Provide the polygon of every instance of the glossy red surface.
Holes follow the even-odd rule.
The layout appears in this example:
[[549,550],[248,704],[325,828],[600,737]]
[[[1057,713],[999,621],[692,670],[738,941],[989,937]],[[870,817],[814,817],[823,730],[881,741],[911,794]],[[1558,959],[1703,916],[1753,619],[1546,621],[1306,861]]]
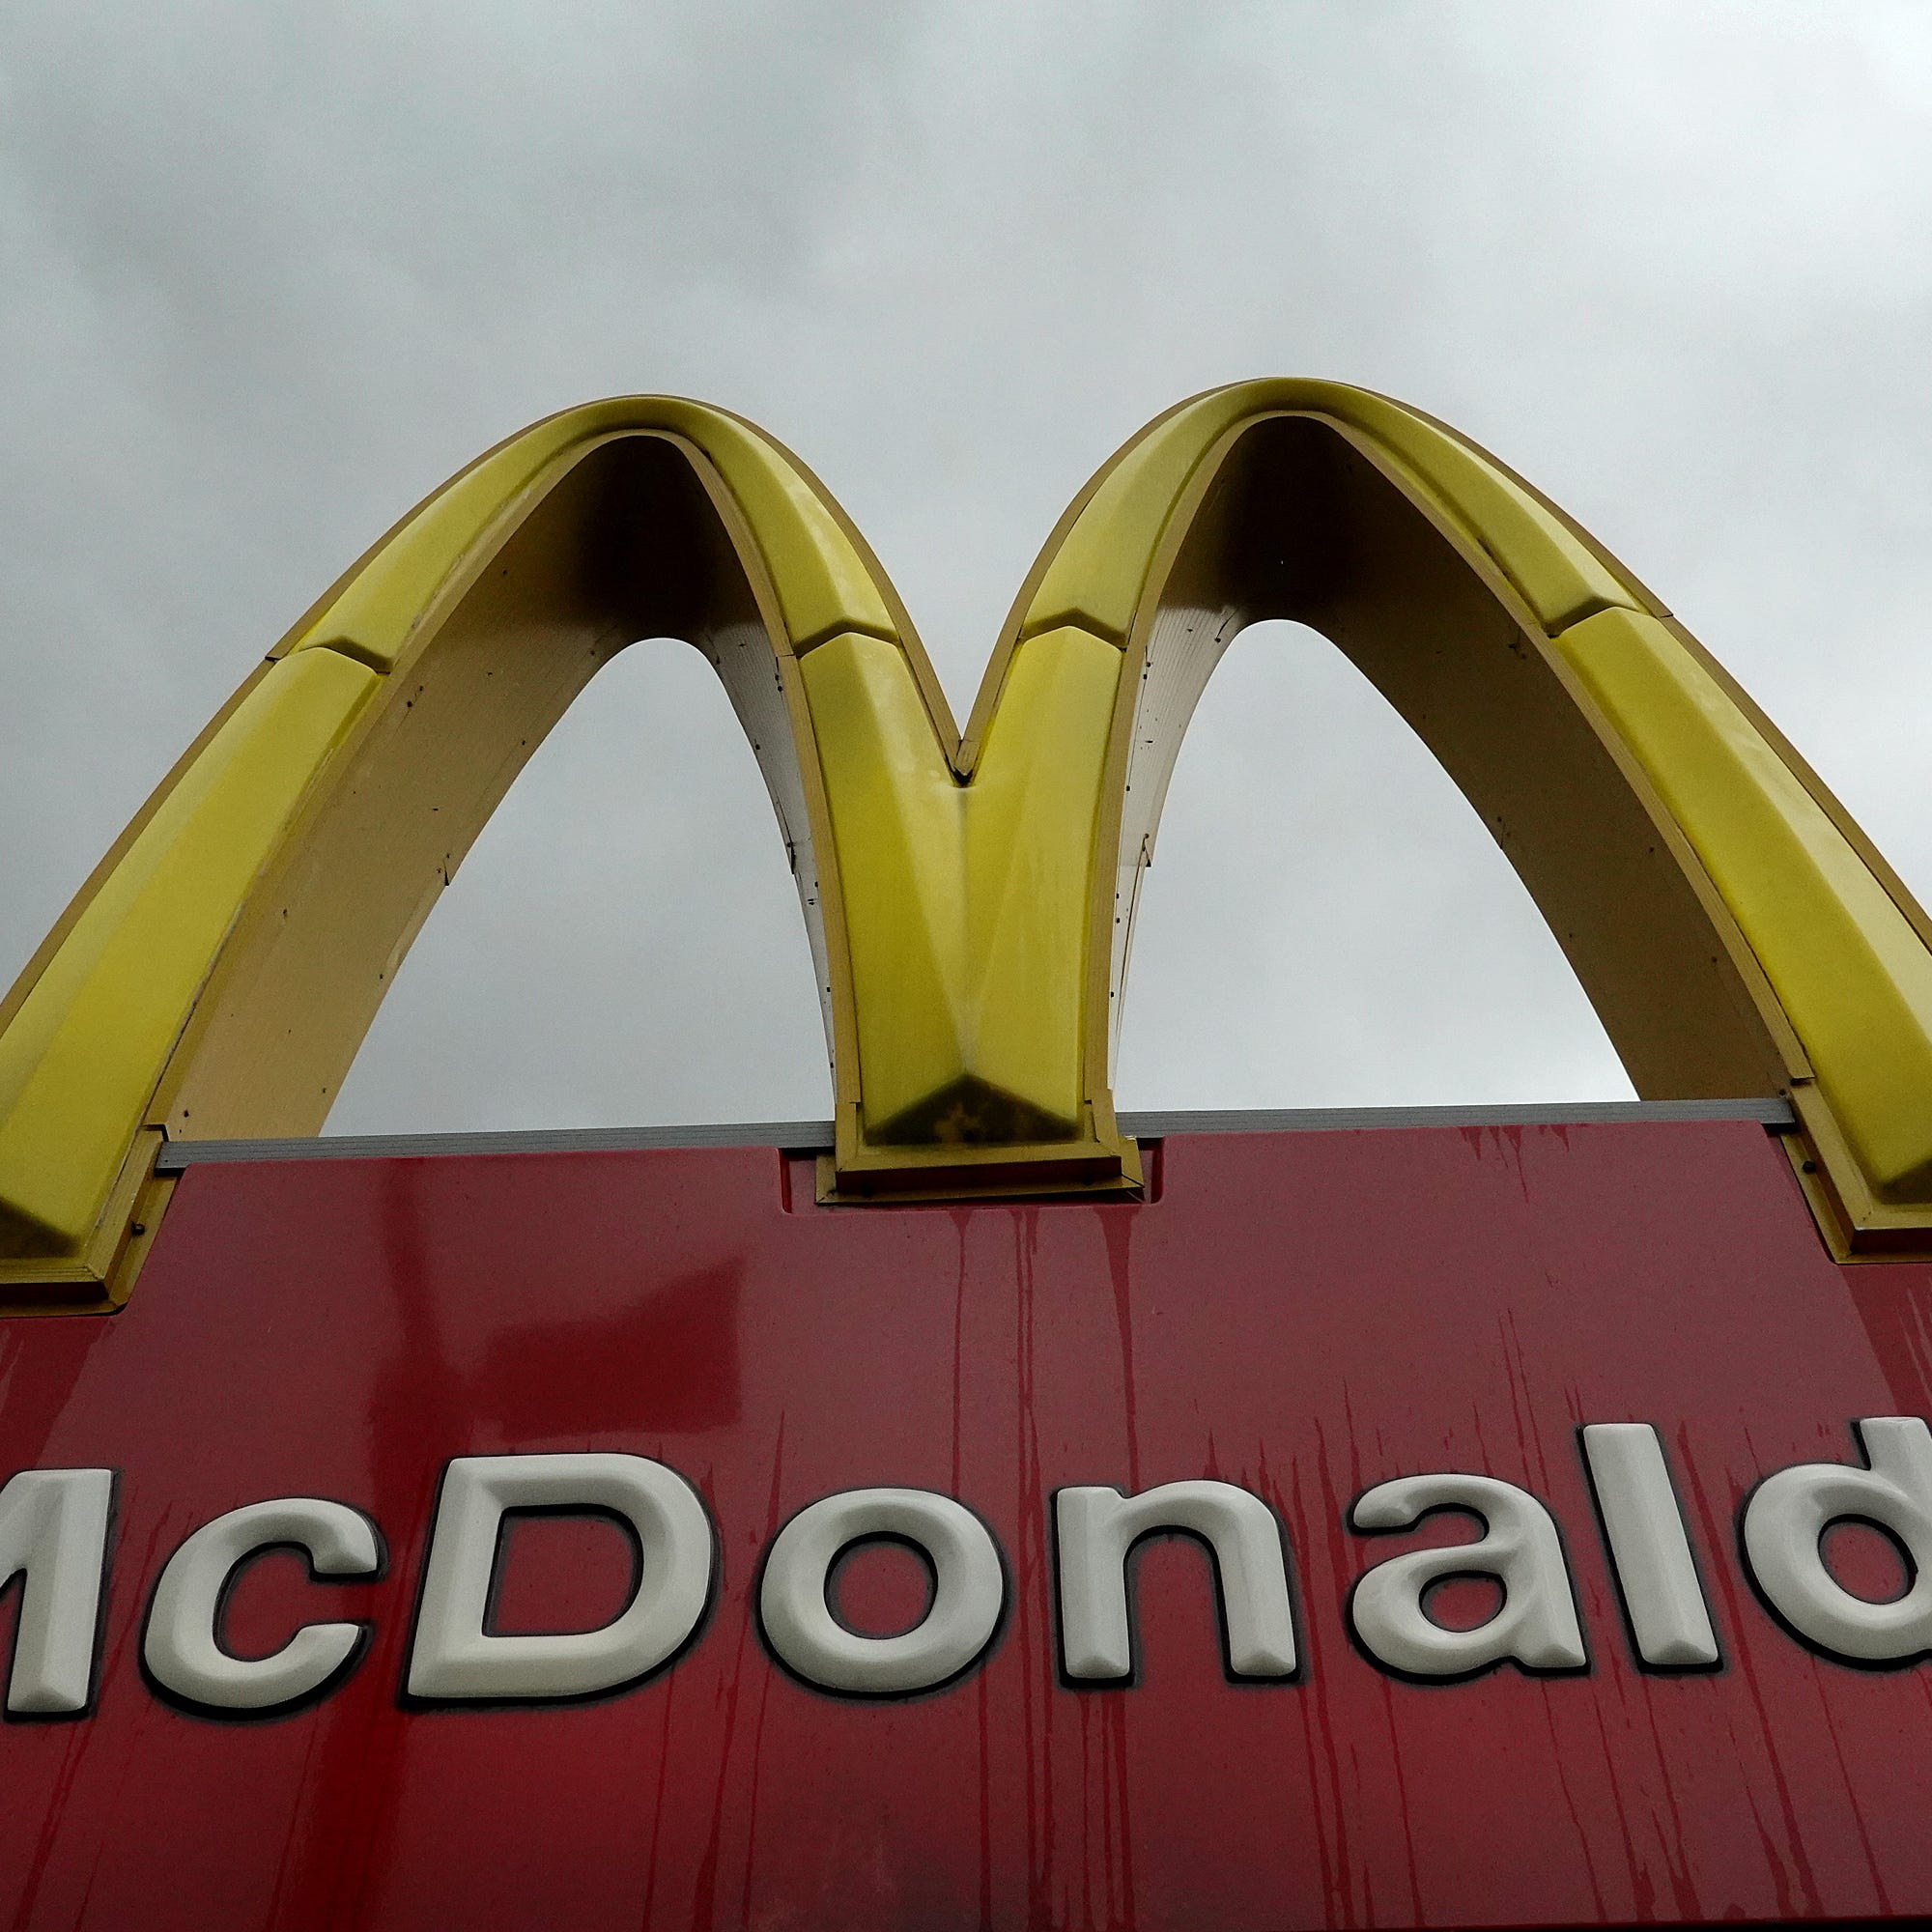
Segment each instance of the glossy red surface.
[[[825,1210],[785,1197],[776,1153],[741,1151],[270,1163],[190,1170],[124,1315],[0,1323],[0,1469],[111,1463],[123,1471],[100,1694],[91,1716],[5,1726],[0,1918],[34,1927],[1224,1927],[1590,1923],[1932,1913],[1932,1692],[1926,1667],[1858,1671],[1801,1649],[1757,1605],[1738,1567],[1736,1511],[1761,1474],[1796,1461],[1852,1460],[1852,1417],[1932,1412],[1932,1270],[1910,1264],[1837,1268],[1822,1251],[1779,1149],[1752,1124],[1350,1132],[1170,1140],[1155,1204]],[[699,1487],[719,1529],[723,1587],[694,1645],[652,1681],[603,1701],[526,1709],[404,1709],[396,1694],[434,1487],[450,1455],[596,1446],[661,1457]],[[928,1487],[961,1497],[994,1528],[1010,1571],[1008,1615],[987,1662],[949,1689],[895,1703],[817,1693],[769,1663],[748,1607],[760,1552],[788,1515],[830,1491],[875,1483]],[[1548,1502],[1565,1535],[1592,1662],[1585,1675],[1415,1685],[1384,1674],[1350,1644],[1342,1607],[1351,1578],[1413,1538],[1350,1534],[1348,1500],[1385,1476],[1455,1468],[1506,1477]],[[1278,1509],[1293,1546],[1304,1669],[1293,1685],[1232,1685],[1221,1672],[1207,1562],[1190,1542],[1150,1545],[1137,1572],[1142,1680],[1126,1689],[1066,1689],[1054,1671],[1046,1498],[1057,1485],[1202,1477],[1249,1485]],[[159,1701],[138,1668],[139,1623],[158,1567],[189,1529],[236,1504],[290,1493],[338,1496],[380,1521],[391,1560],[380,1582],[315,1584],[285,1555],[247,1571],[230,1607],[232,1646],[266,1653],[304,1619],[373,1618],[373,1643],[342,1688],[294,1716],[218,1722]],[[1715,1674],[1644,1674],[1625,1638],[1575,1442],[1583,1421],[1655,1422],[1677,1472],[1726,1662]],[[586,1627],[622,1602],[631,1553],[608,1521],[524,1521],[507,1542],[501,1628]],[[901,1551],[852,1561],[838,1588],[855,1625],[890,1630],[920,1614],[925,1578]],[[1467,1623],[1490,1607],[1475,1588],[1438,1613]],[[1876,1537],[1868,1588],[1897,1587]]]

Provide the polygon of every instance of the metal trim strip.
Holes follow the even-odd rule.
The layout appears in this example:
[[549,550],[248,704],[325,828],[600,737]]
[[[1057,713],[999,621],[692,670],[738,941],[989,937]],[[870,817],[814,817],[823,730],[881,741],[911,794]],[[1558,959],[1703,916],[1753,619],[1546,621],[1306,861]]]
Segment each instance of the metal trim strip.
[[[195,1166],[268,1161],[769,1147],[811,1154],[832,1151],[834,1130],[829,1120],[582,1129],[185,1141],[166,1142],[156,1162],[157,1174],[178,1174]],[[1510,1105],[1127,1112],[1119,1117],[1123,1135],[1141,1142],[1183,1134],[1379,1130],[1421,1127],[1565,1125],[1752,1121],[1774,1130],[1791,1130],[1797,1125],[1791,1105],[1781,1097],[1658,1102],[1540,1103]]]

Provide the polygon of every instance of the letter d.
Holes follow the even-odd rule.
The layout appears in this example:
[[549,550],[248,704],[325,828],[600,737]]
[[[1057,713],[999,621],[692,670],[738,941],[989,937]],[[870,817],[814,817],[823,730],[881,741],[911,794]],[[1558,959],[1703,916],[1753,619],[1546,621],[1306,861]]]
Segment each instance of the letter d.
[[[1744,1514],[1743,1538],[1747,1564],[1768,1601],[1799,1634],[1827,1651],[1861,1663],[1900,1662],[1932,1650],[1932,1430],[1918,1417],[1878,1417],[1853,1424],[1870,1466],[1814,1463],[1786,1468],[1766,1478],[1751,1494]],[[1824,1561],[1820,1539],[1833,1522],[1847,1520],[1866,1520],[1891,1533],[1905,1548],[1914,1572],[1911,1587],[1896,1600],[1876,1603],[1852,1595],[1832,1575]]]
[[[698,1495],[683,1478],[658,1462],[615,1452],[458,1458],[447,1466],[432,1534],[407,1679],[410,1694],[425,1699],[553,1699],[595,1694],[633,1682],[671,1658],[696,1630],[709,1599],[714,1554],[710,1521]],[[486,1627],[503,1517],[512,1510],[608,1512],[627,1524],[640,1547],[637,1587],[624,1610],[607,1626],[584,1632],[494,1634]]]

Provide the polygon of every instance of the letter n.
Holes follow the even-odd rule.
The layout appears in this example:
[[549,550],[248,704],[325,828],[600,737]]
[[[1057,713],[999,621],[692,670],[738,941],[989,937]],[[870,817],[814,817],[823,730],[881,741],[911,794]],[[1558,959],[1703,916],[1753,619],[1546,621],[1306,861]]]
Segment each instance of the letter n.
[[1209,1479],[1171,1483],[1128,1497],[1109,1486],[1061,1489],[1055,1498],[1062,1656],[1065,1674],[1070,1681],[1121,1681],[1132,1676],[1134,1652],[1128,1602],[1127,1562],[1134,1545],[1146,1537],[1168,1532],[1187,1533],[1205,1543],[1214,1564],[1222,1608],[1224,1655],[1230,1676],[1252,1679],[1286,1679],[1296,1670],[1296,1652],[1284,1541],[1274,1513],[1260,1497],[1238,1487]]

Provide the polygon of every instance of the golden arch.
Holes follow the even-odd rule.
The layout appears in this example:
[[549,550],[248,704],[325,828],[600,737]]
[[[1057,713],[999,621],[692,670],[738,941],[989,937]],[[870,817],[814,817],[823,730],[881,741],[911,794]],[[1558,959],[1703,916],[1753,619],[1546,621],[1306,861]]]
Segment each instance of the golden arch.
[[715,663],[760,760],[790,852],[820,974],[835,1076],[837,1193],[1122,1189],[1138,1177],[1113,1114],[1108,1066],[1135,900],[1181,732],[1221,650],[1244,623],[1287,615],[1322,629],[1393,701],[1480,810],[1561,942],[1641,1094],[1655,1098],[1790,1094],[1799,1110],[1819,1214],[1841,1248],[1918,1247],[1932,1225],[1932,927],[1883,860],[1751,702],[1621,565],[1511,472],[1439,423],[1386,399],[1333,384],[1238,384],[1181,404],[1128,442],[1067,511],[1020,592],[964,734],[958,734],[908,617],[863,540],[802,464],[741,419],[689,401],[629,398],[565,412],[500,444],[412,512],[327,591],[211,724],[83,888],[0,1009],[0,1282],[66,1306],[113,1306],[159,1140],[315,1132],[416,928],[526,756],[603,661],[639,635],[687,637]]

